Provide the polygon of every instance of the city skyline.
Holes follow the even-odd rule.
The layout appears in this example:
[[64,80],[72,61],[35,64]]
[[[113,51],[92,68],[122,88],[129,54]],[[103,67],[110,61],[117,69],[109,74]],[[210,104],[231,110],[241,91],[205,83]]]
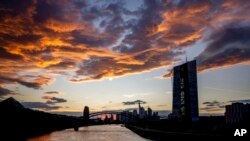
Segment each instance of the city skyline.
[[250,67],[249,63],[250,59],[250,21],[249,17],[250,3],[243,0],[238,0],[219,1],[211,0],[186,2],[182,0],[164,1],[144,1],[140,0],[114,1],[80,1],[76,0],[52,1],[38,1],[28,0],[27,2],[11,0],[0,1],[0,101],[12,96],[27,107],[52,112],[82,112],[84,106],[89,106],[90,112],[108,110],[120,110],[138,107],[136,105],[123,103],[138,100],[146,101],[143,107],[150,107],[155,111],[159,110],[172,111],[172,80],[170,76],[173,67],[191,60],[196,59],[198,72],[197,77],[199,106],[200,114],[224,114],[226,105],[236,102],[250,102]]

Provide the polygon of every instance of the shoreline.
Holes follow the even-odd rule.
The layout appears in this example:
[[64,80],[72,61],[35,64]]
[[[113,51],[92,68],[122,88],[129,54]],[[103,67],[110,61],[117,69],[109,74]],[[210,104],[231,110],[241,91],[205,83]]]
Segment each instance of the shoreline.
[[165,140],[169,138],[170,137],[179,137],[177,136],[186,137],[225,137],[222,135],[206,134],[189,133],[181,132],[162,131],[153,129],[147,129],[136,126],[125,124],[125,127],[137,134],[145,138],[153,140]]

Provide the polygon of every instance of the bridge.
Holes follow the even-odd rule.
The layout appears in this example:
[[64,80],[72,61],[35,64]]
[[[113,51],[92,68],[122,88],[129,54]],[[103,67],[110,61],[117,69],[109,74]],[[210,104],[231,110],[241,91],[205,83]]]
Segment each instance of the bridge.
[[117,116],[116,118],[120,117],[119,121],[120,120],[121,120],[125,122],[128,121],[135,120],[139,118],[138,115],[133,115],[131,112],[127,111],[102,111],[100,112],[90,113],[89,116],[89,118],[98,117],[96,116],[103,115],[110,115],[108,114],[112,115],[110,114],[114,115],[113,114]]
[[[147,113],[146,115],[144,110],[144,112],[140,112],[141,108],[144,108],[140,106],[142,105],[140,104],[145,104],[146,102],[139,100],[137,100],[132,102],[133,104],[138,103],[139,114],[136,113],[136,114],[132,112],[129,112],[129,110],[119,111],[103,111],[99,112],[89,113],[89,107],[87,106],[85,106],[84,110],[84,114],[83,118],[88,119],[92,118],[93,120],[93,117],[98,117],[100,115],[114,115],[112,114],[116,115],[116,119],[123,121],[121,122],[126,121],[124,122],[128,121],[132,121],[140,119],[147,118]],[[131,105],[131,102],[124,102],[125,105]],[[151,113],[149,117],[153,116],[152,115],[152,111],[151,109]]]
[[98,112],[90,113],[89,116],[90,118],[93,117],[100,115],[114,114],[119,114],[122,112],[114,111],[100,111],[102,112]]

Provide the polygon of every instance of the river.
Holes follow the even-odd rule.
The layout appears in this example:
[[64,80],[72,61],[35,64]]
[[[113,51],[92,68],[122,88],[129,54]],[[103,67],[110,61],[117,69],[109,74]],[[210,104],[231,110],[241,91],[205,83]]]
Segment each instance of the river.
[[93,126],[83,127],[79,128],[79,131],[75,131],[72,129],[68,129],[60,131],[56,131],[51,133],[36,137],[26,140],[29,141],[150,141],[136,134],[125,127],[123,127],[120,125],[99,125],[97,126]]

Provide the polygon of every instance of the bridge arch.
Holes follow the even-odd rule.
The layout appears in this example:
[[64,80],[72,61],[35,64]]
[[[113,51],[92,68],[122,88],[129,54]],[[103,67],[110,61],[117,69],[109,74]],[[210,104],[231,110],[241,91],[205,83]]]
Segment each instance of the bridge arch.
[[105,112],[100,112],[90,113],[89,116],[90,118],[93,117],[100,115],[115,114],[120,116],[126,120],[131,121],[131,120],[135,120],[139,117],[137,116],[132,115],[134,114],[124,112],[123,110],[123,112],[111,111],[103,111]]

